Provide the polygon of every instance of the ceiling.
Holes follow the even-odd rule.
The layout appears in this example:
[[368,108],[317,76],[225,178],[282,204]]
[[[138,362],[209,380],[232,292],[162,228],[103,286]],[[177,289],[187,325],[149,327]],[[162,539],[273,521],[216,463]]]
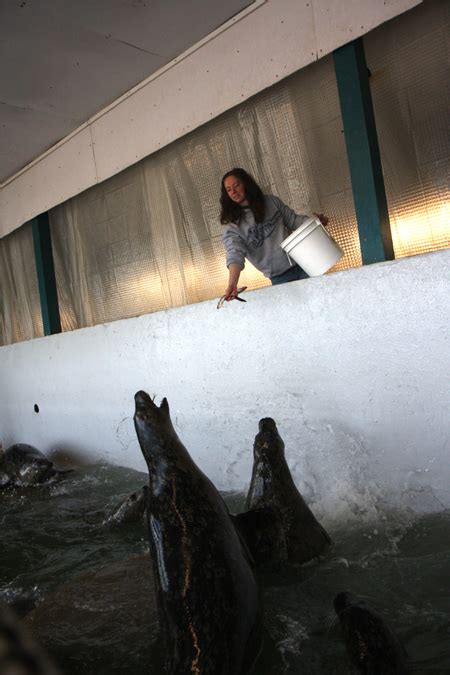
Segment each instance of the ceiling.
[[0,0],[0,184],[114,100],[172,60],[250,4],[252,0],[158,0]]

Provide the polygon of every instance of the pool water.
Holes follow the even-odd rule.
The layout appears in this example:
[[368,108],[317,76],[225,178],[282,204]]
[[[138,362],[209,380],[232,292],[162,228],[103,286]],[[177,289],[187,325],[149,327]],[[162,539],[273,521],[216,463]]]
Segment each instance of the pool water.
[[[115,528],[104,523],[106,515],[119,500],[146,483],[147,474],[108,465],[78,468],[62,482],[45,487],[0,492],[1,557],[0,562],[0,599],[11,605],[66,674],[161,673],[161,652],[153,586],[148,555],[148,540],[144,522]],[[258,573],[263,593],[267,639],[254,675],[294,673],[347,673],[351,671],[333,609],[333,597],[344,589],[362,597],[384,617],[406,646],[414,673],[450,673],[450,511],[417,518],[410,514],[380,510],[376,518],[325,525],[335,544],[322,562],[262,571]],[[244,494],[224,494],[231,512],[243,511]]]

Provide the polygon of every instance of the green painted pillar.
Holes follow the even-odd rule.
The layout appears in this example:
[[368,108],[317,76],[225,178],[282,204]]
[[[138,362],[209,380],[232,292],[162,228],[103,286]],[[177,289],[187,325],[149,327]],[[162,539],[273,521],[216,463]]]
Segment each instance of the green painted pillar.
[[51,240],[51,236],[48,213],[47,212],[38,216],[32,220],[32,228],[37,272],[43,323],[44,331],[44,335],[49,335],[61,332],[61,327],[57,291]]
[[378,143],[367,68],[362,37],[333,51],[335,70],[339,96],[357,220],[363,264],[370,264],[394,258],[394,253]]

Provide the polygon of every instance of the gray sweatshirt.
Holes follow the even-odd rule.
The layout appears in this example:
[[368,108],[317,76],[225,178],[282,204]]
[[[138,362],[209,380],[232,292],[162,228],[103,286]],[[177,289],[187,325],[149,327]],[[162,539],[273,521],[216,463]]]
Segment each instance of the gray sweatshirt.
[[248,208],[244,208],[244,213],[239,225],[232,223],[226,225],[223,235],[223,240],[226,252],[226,261],[227,267],[233,263],[238,264],[243,270],[246,258],[260,271],[267,277],[271,278],[284,272],[292,266],[285,252],[281,249],[280,244],[292,231],[300,226],[309,216],[296,214],[277,197],[272,195],[265,195],[265,214],[264,221],[256,224],[253,212]]

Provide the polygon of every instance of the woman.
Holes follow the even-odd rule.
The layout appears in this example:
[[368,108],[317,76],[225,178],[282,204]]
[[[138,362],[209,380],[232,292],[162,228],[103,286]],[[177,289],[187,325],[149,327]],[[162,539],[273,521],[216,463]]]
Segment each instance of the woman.
[[[229,270],[229,278],[225,296],[228,301],[237,297],[237,286],[240,274],[245,265],[245,257],[275,285],[309,277],[298,264],[292,264],[280,245],[289,233],[300,226],[309,216],[296,214],[277,197],[270,195],[264,195],[261,189],[252,177],[243,168],[236,168],[224,174],[221,184],[221,223],[226,225],[223,236],[223,240],[226,252],[226,263]],[[325,226],[329,220],[322,214],[315,214]]]

